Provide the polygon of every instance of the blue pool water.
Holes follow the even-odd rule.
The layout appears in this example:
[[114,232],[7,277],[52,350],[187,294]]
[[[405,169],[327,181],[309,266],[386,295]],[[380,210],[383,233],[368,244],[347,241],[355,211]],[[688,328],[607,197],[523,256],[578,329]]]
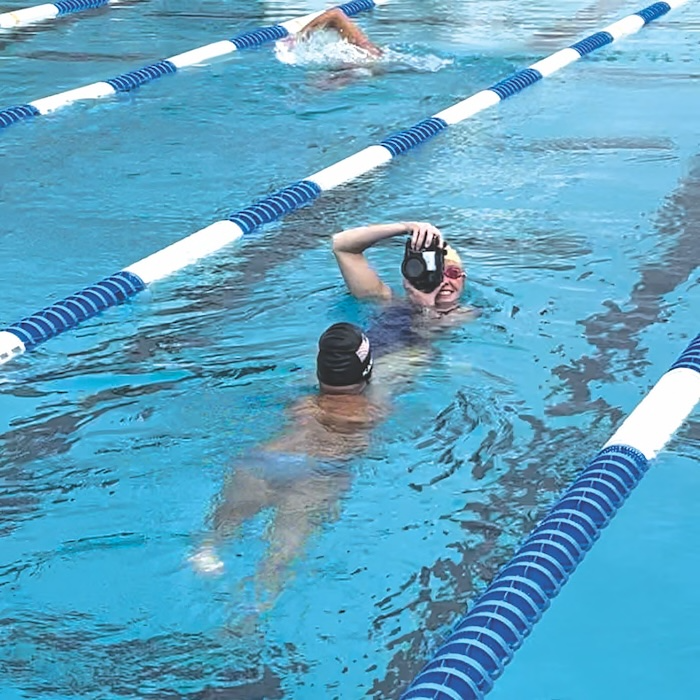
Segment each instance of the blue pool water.
[[[133,301],[48,343],[0,369],[0,698],[397,698],[453,623],[574,475],[599,448],[697,332],[700,196],[697,114],[700,13],[693,2],[635,35],[597,53],[278,223],[151,288]],[[357,18],[372,39],[407,57],[369,75],[281,64],[268,46],[157,81],[128,96],[77,105],[0,132],[0,294],[3,326],[115,271],[260,198],[420,120],[639,8],[636,2],[397,2]],[[251,579],[264,552],[273,513],[263,512],[220,548],[225,573],[202,577],[188,563],[238,459],[288,426],[285,409],[314,388],[315,339],[326,326],[340,319],[368,323],[372,309],[349,299],[329,251],[329,233],[361,223],[429,219],[460,249],[469,271],[468,299],[484,311],[479,321],[435,340],[431,361],[393,399],[393,412],[350,465],[351,478],[334,509],[308,540],[273,608],[258,617],[251,614]],[[677,435],[495,686],[494,699],[695,698],[695,542],[700,426],[694,415]],[[180,52],[322,7],[322,3],[178,2],[155,0],[100,9],[0,37],[0,106],[14,105],[105,78]],[[399,289],[399,241],[372,251],[372,261],[385,279]],[[3,11],[28,4],[6,0]]]

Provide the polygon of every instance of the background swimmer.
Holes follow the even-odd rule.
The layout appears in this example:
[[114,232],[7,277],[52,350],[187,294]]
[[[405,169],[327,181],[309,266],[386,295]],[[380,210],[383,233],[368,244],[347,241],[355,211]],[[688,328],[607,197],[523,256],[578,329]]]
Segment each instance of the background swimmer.
[[310,68],[322,68],[329,72],[323,86],[337,85],[361,76],[370,76],[388,71],[436,72],[453,63],[453,59],[440,57],[435,55],[411,52],[378,46],[365,35],[356,23],[338,8],[333,8],[321,14],[295,35],[276,41],[274,50],[276,56],[282,63]]
[[370,56],[379,57],[383,54],[383,50],[371,42],[358,26],[339,8],[335,7],[324,12],[305,26],[298,35],[301,40],[306,39],[315,31],[330,29],[338,33],[343,40],[366,51]]
[[358,26],[339,8],[333,8],[324,12],[309,23],[298,33],[275,43],[275,54],[281,62],[292,65],[321,66],[327,69],[360,71],[375,65],[384,52],[367,38]]

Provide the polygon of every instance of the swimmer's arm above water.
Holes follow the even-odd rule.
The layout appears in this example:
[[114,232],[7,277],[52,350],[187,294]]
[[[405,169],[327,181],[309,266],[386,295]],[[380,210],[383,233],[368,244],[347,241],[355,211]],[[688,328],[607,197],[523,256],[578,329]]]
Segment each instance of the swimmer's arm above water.
[[346,41],[359,47],[365,50],[372,55],[377,57],[382,55],[382,51],[379,47],[372,43],[353,21],[339,8],[333,8],[324,12],[306,25],[300,32],[301,37],[307,36],[315,30],[324,29],[333,29]]
[[428,246],[436,236],[442,246],[442,237],[440,231],[428,222],[395,222],[395,223],[370,225],[346,230],[335,234],[332,239],[333,243],[333,252],[349,291],[357,298],[375,298],[389,300],[392,296],[390,288],[384,284],[365,258],[364,251],[382,240],[401,235],[411,235],[412,245],[416,250]]

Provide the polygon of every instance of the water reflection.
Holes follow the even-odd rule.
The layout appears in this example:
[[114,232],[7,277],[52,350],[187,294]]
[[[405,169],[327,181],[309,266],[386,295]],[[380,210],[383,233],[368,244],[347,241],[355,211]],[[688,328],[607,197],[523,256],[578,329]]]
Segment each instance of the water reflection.
[[25,610],[21,617],[7,616],[0,621],[5,631],[1,644],[3,651],[0,667],[4,679],[10,678],[33,697],[65,697],[98,698],[113,697],[211,699],[283,698],[282,682],[286,674],[303,672],[306,664],[297,656],[293,645],[271,646],[266,652],[275,663],[262,661],[261,651],[248,644],[244,649],[237,639],[215,638],[201,634],[172,633],[139,639],[131,638],[129,626],[105,624],[77,611],[58,616],[51,613]]
[[[607,304],[608,310],[581,321],[589,341],[598,351],[597,355],[578,358],[571,363],[553,368],[552,373],[563,381],[570,398],[549,409],[549,415],[583,415],[586,426],[554,429],[535,416],[520,414],[517,419],[528,423],[533,434],[528,444],[518,444],[503,459],[507,470],[500,476],[497,486],[481,493],[478,500],[465,502],[461,514],[442,514],[447,518],[459,517],[465,532],[464,540],[455,542],[450,548],[459,552],[460,558],[456,566],[449,558],[440,559],[407,582],[396,594],[390,614],[380,612],[373,622],[377,636],[387,635],[387,621],[399,615],[404,609],[419,610],[421,618],[427,621],[424,629],[410,631],[390,640],[388,647],[397,649],[383,676],[376,678],[370,693],[377,699],[397,697],[419,670],[430,653],[442,640],[445,628],[455,621],[454,605],[444,604],[445,599],[459,603],[458,608],[462,614],[469,601],[484,588],[511,554],[515,543],[534,527],[556,496],[570,483],[581,464],[581,455],[593,455],[624,418],[619,408],[610,405],[602,398],[591,400],[590,384],[594,382],[612,382],[622,369],[642,377],[648,364],[641,336],[644,329],[663,321],[663,313],[668,304],[664,298],[685,283],[700,263],[700,156],[691,161],[690,173],[669,197],[656,217],[658,235],[669,240],[659,260],[642,266],[638,281],[624,310],[617,305]],[[690,443],[691,455],[698,452],[697,421],[690,421],[680,432],[681,443]]]
[[[655,226],[659,239],[665,243],[657,258],[641,266],[639,279],[635,284],[628,300],[621,305],[610,299],[602,303],[606,310],[581,321],[588,341],[597,351],[594,355],[580,357],[574,364],[557,366],[554,371],[568,389],[570,399],[551,409],[559,414],[574,415],[585,411],[590,404],[590,385],[597,381],[611,381],[613,376],[644,376],[648,366],[647,351],[640,341],[643,330],[659,323],[664,323],[674,303],[666,297],[689,281],[700,262],[700,156],[690,162],[689,173],[677,190],[670,195],[656,216]],[[692,338],[696,329],[687,329],[688,339]]]

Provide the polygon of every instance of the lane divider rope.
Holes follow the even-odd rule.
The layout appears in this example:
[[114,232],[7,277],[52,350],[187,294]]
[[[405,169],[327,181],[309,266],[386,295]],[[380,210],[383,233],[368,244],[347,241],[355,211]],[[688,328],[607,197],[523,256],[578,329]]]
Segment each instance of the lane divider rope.
[[110,4],[118,4],[121,0],[60,0],[54,4],[49,3],[10,11],[0,14],[0,29],[9,29],[74,13],[85,10],[98,8]]
[[[377,145],[370,146],[269,196],[224,220],[218,221],[155,253],[122,270],[140,281],[128,295],[132,296],[152,283],[169,275],[239,239],[256,228],[272,222],[312,202],[323,192],[355,179],[428,140],[451,125],[456,124],[493,105],[598,48],[637,31],[646,24],[689,0],[671,0],[656,3],[607,27],[603,30],[530,66],[413,126],[390,136]],[[63,315],[59,323],[51,306],[0,331],[0,364],[75,326],[82,321]],[[40,321],[48,315],[55,321],[46,325]],[[117,298],[113,305],[126,299]]]
[[650,462],[667,443],[700,401],[700,334],[698,334],[677,360],[623,423],[520,546],[515,554],[456,625],[452,632],[402,696],[402,700],[479,700],[489,692],[509,661],[607,525],[648,470]]
[[[318,11],[272,26],[246,31],[230,39],[209,44],[117,76],[113,78],[83,86],[35,100],[27,104],[11,106],[0,110],[0,128],[6,128],[22,120],[50,113],[81,100],[94,100],[133,90],[166,75],[173,74],[183,67],[193,66],[236,51],[260,46],[296,33],[323,12]],[[349,17],[387,3],[390,0],[353,0],[337,7]]]

